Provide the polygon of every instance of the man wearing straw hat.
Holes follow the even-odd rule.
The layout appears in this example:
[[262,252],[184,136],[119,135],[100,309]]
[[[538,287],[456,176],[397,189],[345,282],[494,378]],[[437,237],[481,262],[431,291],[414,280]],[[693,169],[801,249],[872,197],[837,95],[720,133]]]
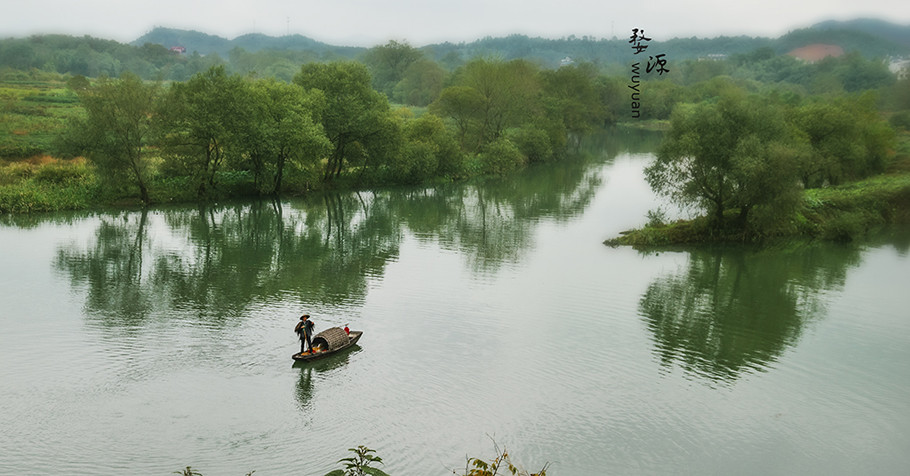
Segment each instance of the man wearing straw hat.
[[305,353],[305,349],[309,349],[306,352],[312,352],[311,336],[314,324],[309,318],[309,314],[304,314],[300,317],[300,321],[295,325],[295,331],[298,335],[301,341],[301,354]]

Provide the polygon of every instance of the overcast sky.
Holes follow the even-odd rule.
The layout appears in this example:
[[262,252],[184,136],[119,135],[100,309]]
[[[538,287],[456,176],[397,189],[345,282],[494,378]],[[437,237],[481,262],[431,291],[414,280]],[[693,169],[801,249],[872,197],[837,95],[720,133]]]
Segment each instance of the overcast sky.
[[336,45],[373,46],[392,39],[406,41],[415,46],[446,41],[469,41],[487,36],[502,36],[515,33],[553,38],[572,35],[605,38],[630,36],[632,28],[645,29],[647,36],[658,41],[674,37],[738,35],[777,37],[791,30],[829,19],[878,18],[904,25],[910,24],[910,7],[907,0],[703,0],[688,1],[672,0],[452,0],[7,0],[0,0],[0,38],[21,37],[41,33],[85,34],[129,43],[157,26],[196,30],[229,38],[253,32],[271,35],[299,34]]

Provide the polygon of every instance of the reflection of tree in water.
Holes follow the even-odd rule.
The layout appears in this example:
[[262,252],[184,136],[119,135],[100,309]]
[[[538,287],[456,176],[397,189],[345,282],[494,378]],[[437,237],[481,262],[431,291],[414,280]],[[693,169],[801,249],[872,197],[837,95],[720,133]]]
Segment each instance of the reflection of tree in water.
[[144,212],[118,214],[101,217],[96,233],[97,239],[90,248],[75,256],[63,250],[58,251],[57,261],[59,266],[69,270],[75,282],[87,286],[87,307],[117,316],[126,325],[138,324],[148,316],[156,299],[154,291],[148,284],[149,277],[144,267],[144,252],[149,238],[146,228],[149,213]]
[[910,250],[910,226],[894,226],[881,230],[872,237],[869,241],[870,245],[889,245],[893,247],[900,256],[906,256]]
[[156,306],[194,312],[209,323],[223,322],[227,317],[235,316],[253,302],[278,296],[297,295],[306,302],[338,303],[362,300],[365,295],[367,277],[381,274],[385,263],[397,253],[399,234],[390,232],[389,215],[379,208],[364,207],[356,195],[327,197],[322,205],[306,209],[314,211],[287,210],[269,203],[170,210],[152,214],[163,219],[149,226],[146,212],[101,217],[94,243],[83,249],[78,242],[58,252],[57,266],[70,274],[74,282],[88,284],[87,308],[91,313],[114,319],[110,323],[126,325],[151,313]]
[[582,150],[594,155],[601,155],[611,160],[622,153],[637,154],[650,154],[658,149],[663,133],[659,131],[654,131],[631,127],[615,126],[587,135],[582,142]]
[[134,324],[157,310],[174,310],[194,315],[212,326],[242,314],[251,304],[297,297],[301,302],[348,306],[364,301],[370,279],[383,275],[387,263],[397,258],[404,229],[412,231],[420,240],[434,240],[465,255],[474,270],[487,271],[518,260],[530,248],[535,225],[541,220],[565,221],[581,213],[592,200],[601,182],[600,169],[581,160],[565,162],[558,167],[536,168],[508,179],[489,180],[473,185],[443,185],[433,188],[322,195],[285,204],[262,202],[101,215],[94,243],[73,243],[58,252],[57,266],[90,290],[86,308],[93,314],[105,317],[110,324]]
[[395,214],[419,239],[439,242],[441,247],[457,250],[466,256],[475,271],[491,271],[505,263],[518,261],[531,247],[534,228],[540,220],[566,221],[582,213],[592,200],[602,182],[599,168],[591,167],[591,163],[580,159],[567,161],[557,166],[535,167],[517,175],[501,179],[491,179],[472,185],[455,185],[393,193],[389,198]]
[[654,338],[654,353],[665,367],[677,363],[689,373],[717,381],[733,381],[743,372],[762,371],[798,340],[806,324],[824,313],[819,293],[843,286],[848,268],[860,262],[859,250],[840,246],[820,244],[759,251],[734,248],[689,251],[689,263],[684,271],[659,277],[652,283],[640,300],[640,311]]
[[363,206],[356,195],[332,195],[302,210],[288,210],[266,203],[228,208],[215,212],[211,210],[187,211],[168,214],[168,222],[176,233],[184,234],[192,254],[171,254],[161,261],[157,274],[163,278],[175,303],[192,303],[199,306],[216,305],[228,313],[235,313],[248,305],[252,298],[271,297],[289,292],[304,301],[334,304],[362,300],[366,293],[368,276],[381,274],[386,262],[397,255],[399,236],[386,231],[390,228],[388,214],[380,207]]

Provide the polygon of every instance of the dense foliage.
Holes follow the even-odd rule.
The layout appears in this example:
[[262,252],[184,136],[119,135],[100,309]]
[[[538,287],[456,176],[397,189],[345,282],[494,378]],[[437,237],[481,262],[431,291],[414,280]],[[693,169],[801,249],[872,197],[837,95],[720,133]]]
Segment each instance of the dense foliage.
[[[433,100],[429,109],[392,107],[387,96],[376,90],[371,68],[361,62],[347,61],[302,64],[289,82],[230,73],[226,66],[213,66],[182,82],[147,82],[128,72],[117,78],[55,77],[61,82],[59,95],[74,112],[56,121],[56,140],[44,142],[35,152],[61,157],[86,157],[99,180],[85,202],[133,197],[146,204],[175,200],[208,199],[242,195],[274,195],[328,188],[459,179],[475,175],[508,173],[530,163],[562,159],[583,133],[610,120],[599,100],[607,94],[597,71],[592,65],[570,66],[557,71],[543,70],[526,61],[473,60],[452,73],[444,90],[442,80],[408,82],[415,65],[426,74],[428,61],[414,49],[394,42],[376,51],[376,59],[391,55],[401,60],[373,61],[372,70],[380,72],[384,89],[401,92],[403,84],[419,84],[417,97]],[[0,208],[7,211],[54,209],[42,199],[17,200]],[[19,188],[12,195],[36,197],[36,193]],[[29,157],[16,149],[7,152],[18,159]],[[25,111],[22,121],[29,120],[34,109]]]
[[[614,73],[621,72],[629,58],[628,30],[624,28],[605,30],[601,38],[589,37],[540,38],[516,35],[499,38],[485,38],[465,43],[444,43],[415,47],[399,42],[368,48],[329,45],[300,35],[268,36],[260,34],[247,34],[230,40],[199,32],[158,27],[129,44],[85,36],[45,35],[0,40],[0,67],[22,71],[35,70],[93,77],[103,75],[117,77],[124,72],[131,72],[145,79],[184,81],[212,66],[227,65],[231,72],[260,75],[290,81],[301,63],[361,59],[374,71],[375,87],[394,101],[402,102],[402,95],[418,90],[437,87],[441,69],[449,71],[477,57],[526,60],[553,69],[567,58],[578,63],[592,63]],[[656,31],[649,31],[654,39],[651,51],[658,50],[676,63],[726,55],[730,58],[763,49],[778,55],[812,43],[837,44],[849,53],[860,53],[866,58],[900,57],[910,54],[910,32],[907,27],[880,21],[830,22],[792,31],[778,38],[765,38],[744,36],[708,38],[669,38]],[[403,80],[407,83],[401,91],[393,90],[394,84]],[[429,103],[433,98],[413,99]],[[433,83],[416,87],[415,83]]]
[[[67,175],[64,164],[52,159],[8,170],[0,191],[0,210],[37,210],[87,206],[92,203],[138,199],[142,203],[305,192],[320,189],[460,179],[476,175],[509,173],[530,164],[565,160],[590,130],[636,117],[668,122],[667,138],[647,176],[655,190],[709,215],[709,228],[747,233],[781,227],[803,203],[802,190],[848,183],[883,172],[894,155],[894,130],[905,131],[910,123],[910,80],[896,76],[876,54],[899,49],[900,30],[890,31],[890,42],[871,47],[874,35],[828,28],[825,32],[794,32],[773,42],[752,38],[685,39],[651,43],[651,49],[670,58],[669,74],[650,74],[628,67],[634,59],[625,39],[570,38],[552,41],[516,36],[427,49],[395,41],[368,49],[335,50],[303,38],[274,39],[253,35],[225,43],[197,32],[157,31],[157,42],[185,40],[216,49],[222,54],[178,53],[149,42],[136,47],[87,37],[44,36],[0,41],[0,74],[3,122],[0,156],[16,160],[43,155],[88,158]],[[802,40],[840,39],[848,54],[807,63],[784,53]],[[561,66],[542,58],[561,54]]]
[[[750,228],[766,231],[787,222],[801,202],[802,189],[836,185],[848,180],[857,180],[883,172],[895,146],[893,130],[878,115],[870,95],[841,97],[827,102],[816,98],[794,105],[733,89],[723,93],[717,102],[703,102],[676,109],[667,135],[657,155],[657,160],[646,169],[646,178],[656,192],[669,196],[682,205],[689,205],[709,213],[711,227],[718,231],[729,227],[724,218],[730,209],[738,212],[735,229],[754,235]],[[753,219],[752,210],[759,214]]]
[[657,155],[657,160],[646,169],[646,179],[656,191],[670,196],[680,203],[695,205],[710,212],[718,228],[723,227],[725,212],[731,208],[739,208],[739,223],[746,225],[751,209],[762,208],[777,211],[792,209],[798,197],[797,180],[797,165],[803,152],[795,130],[786,123],[782,111],[758,97],[746,97],[731,94],[723,97],[716,103],[701,103],[689,108],[681,108],[674,113],[671,128]]
[[142,203],[149,203],[148,187],[151,161],[147,148],[152,130],[152,111],[159,92],[158,84],[145,84],[135,75],[127,73],[118,82],[102,77],[94,88],[77,86],[77,93],[86,112],[86,117],[73,119],[71,130],[64,140],[77,151],[82,152],[96,165],[99,172],[112,183],[127,182],[137,185]]

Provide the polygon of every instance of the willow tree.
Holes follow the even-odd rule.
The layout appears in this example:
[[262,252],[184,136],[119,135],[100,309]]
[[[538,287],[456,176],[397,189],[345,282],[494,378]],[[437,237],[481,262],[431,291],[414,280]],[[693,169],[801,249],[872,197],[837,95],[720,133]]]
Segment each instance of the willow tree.
[[249,120],[249,102],[242,100],[245,96],[246,85],[241,77],[227,74],[224,68],[219,66],[195,75],[187,82],[173,84],[161,105],[157,117],[160,122],[163,149],[168,158],[197,179],[197,193],[203,197],[216,187],[216,177],[228,154],[228,145],[236,139],[237,134]]
[[561,122],[567,133],[573,135],[576,139],[590,130],[596,125],[603,124],[607,115],[606,107],[600,97],[601,92],[597,82],[597,72],[593,64],[587,63],[576,66],[565,66],[555,70],[542,71],[540,75],[544,93],[543,102],[547,115]]
[[375,88],[389,97],[393,95],[395,87],[405,76],[406,72],[411,65],[424,57],[423,53],[406,42],[400,43],[392,39],[387,44],[374,47],[366,51],[363,56],[363,61],[369,69],[372,79],[372,83]]
[[79,134],[87,158],[96,164],[100,173],[116,183],[125,180],[137,186],[143,203],[149,203],[149,157],[146,150],[152,129],[152,112],[159,89],[158,84],[145,84],[138,76],[126,72],[119,80],[101,78],[95,86],[80,88],[77,93],[86,112],[85,118],[71,125],[72,133]]
[[746,226],[751,211],[761,208],[771,212],[782,213],[792,209],[799,199],[798,165],[806,154],[807,146],[785,119],[783,109],[755,96],[748,97],[741,93],[727,94],[715,103],[703,103],[675,110],[671,120],[671,128],[659,149],[656,160],[645,171],[647,181],[656,192],[669,197],[681,205],[700,207],[708,212],[714,227],[723,228],[726,211],[739,209],[739,225]]
[[879,116],[876,105],[878,99],[875,94],[866,94],[859,96],[839,97],[833,100],[815,100],[798,108],[795,113],[795,123],[807,136],[812,149],[811,157],[802,166],[801,179],[807,189],[828,184],[838,184],[848,180],[857,180],[883,171],[890,156],[894,137],[893,131]]
[[324,174],[324,181],[329,182],[339,177],[349,161],[357,160],[361,162],[362,170],[385,163],[397,153],[401,143],[401,127],[392,114],[386,97],[372,88],[369,72],[364,65],[352,62],[334,62],[325,64],[312,63],[304,65],[293,81],[307,92],[321,91],[326,99],[325,108],[320,120],[326,135],[332,144],[332,151],[328,158]]
[[235,133],[234,142],[238,154],[248,161],[259,193],[280,195],[287,170],[305,170],[325,157],[332,148],[318,120],[324,108],[325,98],[319,91],[304,92],[302,88],[270,78],[245,84],[243,99],[246,103],[247,121],[243,122]]
[[430,106],[430,110],[439,116],[454,120],[458,126],[463,145],[470,150],[478,151],[502,137],[506,129],[521,126],[539,118],[542,112],[540,101],[541,87],[537,67],[524,60],[513,60],[508,62],[477,59],[468,63],[454,73],[453,85],[442,90],[439,98]]

